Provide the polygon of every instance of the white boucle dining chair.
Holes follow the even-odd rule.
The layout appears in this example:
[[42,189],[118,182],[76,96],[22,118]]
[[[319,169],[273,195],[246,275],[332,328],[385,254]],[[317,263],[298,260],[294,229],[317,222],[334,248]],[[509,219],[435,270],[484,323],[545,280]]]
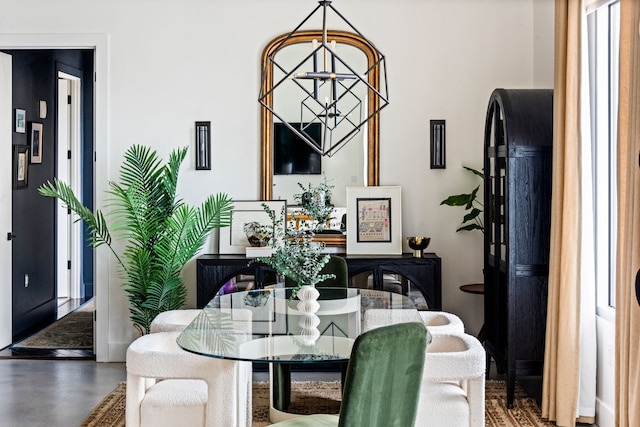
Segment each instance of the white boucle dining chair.
[[150,326],[150,333],[165,332],[180,332],[185,329],[187,325],[189,325],[202,310],[196,309],[182,309],[178,310],[171,310],[160,313],[154,318]]
[[432,341],[427,346],[423,379],[415,427],[430,426],[483,427],[485,423],[485,367],[486,354],[483,346],[474,336],[466,334],[442,334],[437,333],[431,335]]
[[442,311],[420,311],[419,313],[428,329],[431,334],[463,334],[465,330],[464,324],[460,318],[454,314]]
[[[251,363],[213,358],[190,353],[180,348],[176,342],[178,335],[202,310],[176,310],[163,313],[156,318],[151,328],[152,333],[138,338],[128,347],[126,359],[127,374],[126,427],[195,426],[222,427],[251,425],[252,403],[251,393],[252,377]],[[241,331],[250,334],[251,314],[249,310],[234,311],[235,325],[240,327]]]
[[[454,314],[442,311],[418,311],[419,314],[431,335],[440,334],[465,334],[463,321]],[[365,311],[363,318],[363,329],[366,330],[381,326],[404,321],[412,321],[415,317],[415,310],[396,310],[374,309],[370,309]]]

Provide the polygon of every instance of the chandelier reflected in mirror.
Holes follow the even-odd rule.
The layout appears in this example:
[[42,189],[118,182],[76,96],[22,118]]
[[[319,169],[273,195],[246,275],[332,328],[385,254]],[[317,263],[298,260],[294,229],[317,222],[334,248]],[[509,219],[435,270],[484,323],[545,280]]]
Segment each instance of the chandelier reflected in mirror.
[[[367,122],[389,104],[387,85],[385,56],[336,10],[329,0],[320,0],[318,6],[267,56],[263,71],[259,102],[281,122],[304,142],[323,156],[331,156],[359,133],[366,129]],[[330,39],[330,31],[326,30],[329,12],[334,14],[355,33],[369,44],[376,55],[375,60],[364,68],[351,61],[347,49]],[[295,34],[307,30],[318,15],[322,18],[321,38],[298,50],[294,61],[278,59],[277,54],[288,45]],[[309,129],[317,129],[320,124],[320,137]],[[279,102],[273,102],[275,93]]]

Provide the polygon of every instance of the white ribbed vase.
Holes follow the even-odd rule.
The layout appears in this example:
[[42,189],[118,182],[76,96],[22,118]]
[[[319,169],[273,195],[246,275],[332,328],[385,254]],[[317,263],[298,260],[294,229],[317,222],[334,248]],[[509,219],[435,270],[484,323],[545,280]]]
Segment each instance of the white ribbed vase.
[[319,337],[320,335],[318,328],[320,321],[319,317],[315,314],[318,310],[320,306],[317,300],[319,296],[319,292],[314,286],[304,285],[297,291],[297,297],[299,301],[297,305],[297,309],[301,314],[300,318],[298,323],[300,327],[300,340],[307,345],[313,345]]

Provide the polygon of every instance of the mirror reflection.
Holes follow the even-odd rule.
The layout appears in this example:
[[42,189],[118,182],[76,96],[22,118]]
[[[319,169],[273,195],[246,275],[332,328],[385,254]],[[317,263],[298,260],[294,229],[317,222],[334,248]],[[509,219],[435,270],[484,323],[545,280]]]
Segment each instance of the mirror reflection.
[[[357,186],[378,185],[378,119],[377,115],[351,140],[332,156],[321,156],[301,141],[296,145],[295,134],[264,108],[262,114],[262,198],[266,200],[286,200],[289,205],[295,204],[293,195],[301,193],[299,183],[306,187],[308,184],[317,185],[325,180],[334,186],[332,201],[333,206],[346,206],[346,186]],[[376,60],[375,50],[363,39],[354,34],[329,31],[329,40],[335,40],[335,50],[356,72],[364,74]],[[313,50],[313,41],[321,37],[320,30],[297,33],[276,53],[277,63],[286,64],[285,69],[293,67]],[[288,88],[287,83],[277,87],[266,101],[284,114],[283,118],[290,123],[304,123],[304,116],[301,110],[302,97],[296,87]],[[371,97],[364,85],[358,95],[362,109],[369,112],[373,107]],[[273,82],[282,79],[282,70],[267,67],[266,92],[270,89]],[[286,35],[282,35],[270,43],[263,53],[263,69],[266,63],[265,58],[270,55]],[[320,129],[304,128],[306,132],[314,138],[321,138]],[[368,82],[377,89],[379,76],[372,72]],[[336,71],[341,72],[339,62]]]

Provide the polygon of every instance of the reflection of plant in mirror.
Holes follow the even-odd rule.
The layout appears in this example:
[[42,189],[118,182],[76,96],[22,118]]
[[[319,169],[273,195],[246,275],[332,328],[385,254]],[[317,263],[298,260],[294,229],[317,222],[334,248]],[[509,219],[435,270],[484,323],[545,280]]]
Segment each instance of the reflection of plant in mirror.
[[303,193],[294,195],[294,199],[302,207],[302,213],[311,217],[317,222],[317,230],[322,230],[326,228],[334,208],[331,204],[332,189],[334,188],[334,185],[329,185],[325,177],[323,182],[314,187],[310,182],[307,188],[300,183],[297,184],[303,191]]
[[[450,196],[441,202],[440,205],[455,206],[464,206],[465,211],[468,211],[463,218],[461,225],[455,232],[464,231],[479,230],[484,233],[484,227],[481,214],[483,211],[483,205],[477,198],[477,194],[481,185],[479,185],[468,194],[459,194]],[[469,167],[463,166],[464,169],[484,180],[484,176],[483,172],[477,170]]]

